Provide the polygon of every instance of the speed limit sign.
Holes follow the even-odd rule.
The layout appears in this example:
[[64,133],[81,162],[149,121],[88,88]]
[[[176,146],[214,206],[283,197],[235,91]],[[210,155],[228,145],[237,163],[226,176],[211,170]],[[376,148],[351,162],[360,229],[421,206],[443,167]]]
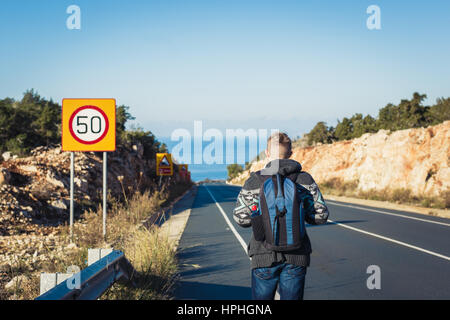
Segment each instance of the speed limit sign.
[[116,136],[116,106],[115,99],[63,99],[62,108],[62,151],[115,151],[116,143],[115,144]]
[[107,192],[107,151],[115,151],[116,147],[116,104],[115,99],[63,99],[62,106],[62,151],[70,151],[70,238],[73,242],[74,197],[74,173],[75,169],[74,151],[80,151],[91,152],[89,151],[103,152],[103,236],[106,241]]

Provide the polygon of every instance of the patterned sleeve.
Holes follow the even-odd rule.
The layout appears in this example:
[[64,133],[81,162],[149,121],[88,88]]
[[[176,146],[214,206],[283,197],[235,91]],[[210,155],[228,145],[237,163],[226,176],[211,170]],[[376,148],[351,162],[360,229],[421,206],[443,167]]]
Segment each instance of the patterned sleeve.
[[313,206],[314,210],[310,211],[311,213],[305,217],[307,222],[310,224],[322,224],[326,223],[329,216],[329,212],[324,199],[317,184],[309,174],[304,173],[300,180],[300,185],[309,191],[312,196],[313,202]]
[[246,228],[251,226],[251,210],[250,208],[254,205],[258,205],[259,199],[259,188],[254,188],[258,186],[252,186],[251,181],[247,181],[242,188],[238,196],[237,200],[236,205],[233,212],[233,217],[236,223],[242,227]]

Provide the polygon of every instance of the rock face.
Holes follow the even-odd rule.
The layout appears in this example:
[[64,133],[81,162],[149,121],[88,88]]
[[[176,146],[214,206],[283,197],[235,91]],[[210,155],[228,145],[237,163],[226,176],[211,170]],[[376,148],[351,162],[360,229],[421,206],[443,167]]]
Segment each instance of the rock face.
[[5,289],[11,289],[17,286],[18,287],[20,287],[21,283],[25,281],[27,278],[27,277],[23,275],[21,275],[14,277],[12,280],[5,285]]
[[11,157],[11,152],[4,152],[2,155],[2,157],[4,161],[8,161]]
[[[0,163],[0,300],[6,297],[15,298],[9,294],[24,285],[40,283],[38,271],[47,270],[63,255],[67,255],[70,250],[74,251],[78,248],[73,244],[67,244],[67,237],[58,225],[67,223],[69,214],[69,197],[70,153],[61,151],[60,147],[54,148],[38,147],[31,152],[31,156],[24,158],[10,157]],[[108,190],[110,195],[116,198],[122,197],[124,192],[147,189],[154,190],[157,185],[155,157],[146,158],[143,145],[118,146],[116,151],[108,154]],[[102,153],[75,153],[75,168],[74,187],[75,204],[96,206],[101,204],[102,184]],[[26,277],[21,275],[15,276],[17,266],[30,272]]]
[[[32,226],[28,223],[32,220],[38,224],[54,220],[63,222],[67,220],[69,197],[70,153],[61,151],[60,147],[54,148],[38,147],[31,152],[31,156],[24,158],[15,158],[11,157],[0,163],[0,236],[27,233]],[[155,159],[145,159],[143,152],[143,146],[118,147],[116,152],[108,153],[108,189],[113,197],[121,197],[124,191],[152,186],[155,182]],[[102,161],[101,154],[89,153],[75,153],[75,170],[74,187],[75,203],[86,202],[101,204],[102,176]],[[117,180],[118,175],[125,177],[122,181]]]
[[8,184],[10,179],[10,175],[8,171],[6,169],[2,168],[0,168],[0,186],[5,185],[3,184]]
[[[450,190],[450,120],[444,123],[426,128],[410,129],[392,132],[381,130],[374,134],[366,134],[356,139],[311,147],[294,148],[292,158],[300,162],[305,170],[312,174],[315,180],[320,183],[336,178],[348,182],[358,181],[358,189],[362,191],[379,190],[409,189],[414,195],[440,196]],[[257,171],[265,165],[265,161],[263,160],[252,164],[250,171]],[[242,181],[248,176],[249,172],[245,172],[232,182]]]

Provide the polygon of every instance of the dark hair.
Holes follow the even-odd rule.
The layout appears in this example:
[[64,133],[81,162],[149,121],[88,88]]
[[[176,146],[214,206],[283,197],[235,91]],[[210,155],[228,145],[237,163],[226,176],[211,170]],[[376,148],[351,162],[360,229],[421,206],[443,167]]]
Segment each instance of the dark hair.
[[287,134],[286,133],[276,132],[269,137],[267,141],[267,148],[269,149],[272,143],[278,143],[279,147],[279,155],[278,155],[281,159],[285,159],[289,158],[292,154],[292,144],[291,140]]

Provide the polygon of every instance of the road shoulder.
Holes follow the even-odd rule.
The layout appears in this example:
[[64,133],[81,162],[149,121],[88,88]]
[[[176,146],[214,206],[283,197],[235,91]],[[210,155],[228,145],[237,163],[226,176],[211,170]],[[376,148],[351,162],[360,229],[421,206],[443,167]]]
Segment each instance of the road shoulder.
[[410,205],[398,204],[390,202],[384,201],[370,200],[348,197],[342,196],[328,195],[324,194],[325,200],[331,200],[350,203],[354,204],[358,204],[372,207],[402,211],[417,213],[425,215],[446,218],[450,218],[450,210],[437,209],[420,207]]
[[178,247],[180,239],[186,227],[192,208],[193,203],[195,199],[198,187],[195,185],[174,204],[169,215],[169,217],[160,227],[159,232],[162,237],[167,237],[173,248],[176,250]]

